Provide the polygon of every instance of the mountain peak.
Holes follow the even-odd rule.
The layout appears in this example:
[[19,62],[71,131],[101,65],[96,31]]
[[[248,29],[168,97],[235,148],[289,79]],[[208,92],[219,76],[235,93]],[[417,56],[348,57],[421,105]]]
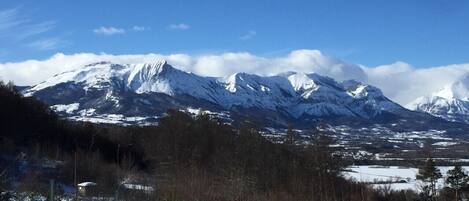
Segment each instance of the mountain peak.
[[259,76],[242,72],[238,72],[240,73],[235,73],[227,77],[220,79],[226,84],[225,89],[226,89],[232,93],[236,92],[241,88],[247,87],[251,89],[253,85],[257,85],[256,82],[257,84],[256,78],[257,80]]
[[456,81],[452,83],[447,85],[441,90],[433,94],[434,96],[438,96],[442,98],[449,99],[457,99],[467,101],[469,100],[469,74],[466,74]]
[[169,67],[172,68],[168,63],[167,65],[167,61],[165,59],[159,58],[155,58],[153,61],[144,63],[141,63],[141,65],[144,65],[152,67],[161,68],[165,68]]
[[469,74],[466,74],[459,79],[445,86],[440,90],[430,95],[424,96],[418,98],[407,106],[410,109],[426,112],[431,114],[435,116],[441,117],[451,121],[456,121],[469,122],[467,118],[469,115]]
[[168,64],[167,64],[165,60],[157,59],[159,60],[155,60],[155,62],[147,63],[142,63],[130,65],[131,69],[130,74],[128,78],[128,82],[131,83],[134,79],[138,78],[140,80],[147,80],[151,79],[151,78],[171,69],[173,68]]

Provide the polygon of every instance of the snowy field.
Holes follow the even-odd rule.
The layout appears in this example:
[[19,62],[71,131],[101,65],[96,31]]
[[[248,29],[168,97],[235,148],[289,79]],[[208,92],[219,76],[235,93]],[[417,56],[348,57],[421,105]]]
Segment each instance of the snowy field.
[[[343,176],[348,179],[362,182],[369,183],[375,188],[384,187],[386,184],[394,190],[409,190],[420,191],[422,184],[415,178],[418,172],[418,168],[411,168],[399,166],[387,166],[367,165],[362,166],[352,166],[348,167],[346,171],[343,172]],[[440,189],[444,187],[444,180],[445,180],[447,171],[454,168],[453,166],[438,166],[444,178],[439,179],[437,186]],[[469,171],[469,166],[462,166],[467,171]]]

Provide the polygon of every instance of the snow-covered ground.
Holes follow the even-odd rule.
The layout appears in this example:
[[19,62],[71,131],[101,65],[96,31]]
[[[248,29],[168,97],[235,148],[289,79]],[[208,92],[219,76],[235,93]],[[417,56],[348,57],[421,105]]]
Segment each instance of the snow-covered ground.
[[[393,190],[410,190],[419,191],[422,185],[420,181],[416,180],[416,176],[418,172],[418,168],[412,168],[397,166],[388,166],[366,165],[361,166],[352,166],[348,167],[346,171],[343,172],[343,176],[348,179],[362,182],[369,183],[375,188],[383,187],[388,184]],[[455,168],[452,166],[438,166],[444,178],[439,179],[437,186],[440,189],[444,187],[444,181],[446,177],[448,170]],[[462,166],[467,171],[469,171],[469,166]]]
[[57,112],[65,112],[69,114],[70,114],[79,109],[79,105],[81,105],[78,103],[71,103],[73,104],[69,104],[65,105],[61,104],[51,106],[52,109]]
[[117,124],[125,126],[134,125],[151,125],[155,124],[155,120],[154,119],[158,118],[157,116],[153,117],[131,116],[125,116],[121,114],[103,114],[105,115],[85,116],[72,116],[67,118],[76,121],[80,121],[97,123],[108,124]]

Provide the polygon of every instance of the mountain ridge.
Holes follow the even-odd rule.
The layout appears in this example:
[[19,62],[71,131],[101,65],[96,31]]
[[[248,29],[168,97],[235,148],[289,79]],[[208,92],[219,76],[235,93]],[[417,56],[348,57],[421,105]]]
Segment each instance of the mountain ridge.
[[84,66],[83,68],[58,74],[39,84],[22,91],[25,95],[34,96],[56,108],[62,115],[78,119],[87,117],[92,118],[104,115],[119,115],[124,118],[131,117],[135,119],[150,119],[154,121],[163,115],[167,109],[175,108],[181,110],[198,109],[208,111],[228,119],[241,121],[247,118],[255,118],[267,126],[278,127],[285,127],[295,121],[305,127],[310,127],[319,121],[326,120],[342,121],[345,125],[350,119],[358,122],[396,124],[400,122],[400,116],[416,116],[430,121],[431,117],[424,117],[406,109],[383,95],[380,89],[367,84],[352,80],[338,82],[331,78],[314,73],[303,73],[291,72],[270,76],[265,76],[243,73],[238,73],[225,77],[204,77],[174,68],[164,60],[156,59],[154,63],[130,64],[116,64],[109,62],[100,62]]

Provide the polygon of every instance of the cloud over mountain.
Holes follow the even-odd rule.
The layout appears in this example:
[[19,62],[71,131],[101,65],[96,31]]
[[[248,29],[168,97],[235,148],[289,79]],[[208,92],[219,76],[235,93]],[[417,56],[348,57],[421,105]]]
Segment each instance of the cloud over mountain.
[[405,105],[419,97],[427,95],[439,90],[446,85],[459,79],[467,73],[469,72],[469,64],[455,64],[451,65],[425,68],[416,68],[404,62],[397,62],[395,63],[371,68],[363,67],[368,77],[368,83],[380,87],[387,96],[400,103]]
[[262,75],[272,75],[288,71],[303,72],[309,73],[313,72],[340,80],[353,79],[369,83],[382,89],[385,95],[401,104],[405,105],[416,98],[437,90],[444,85],[457,79],[465,73],[469,72],[469,64],[463,64],[426,68],[416,68],[404,62],[397,62],[392,64],[373,67],[368,67],[350,63],[323,54],[317,50],[301,49],[292,51],[286,55],[272,58],[262,57],[246,52],[230,52],[219,54],[202,55],[172,54],[167,55],[155,54],[114,55],[110,54],[81,53],[66,55],[59,52],[46,60],[29,60],[20,62],[0,63],[0,79],[13,81],[19,85],[34,85],[57,73],[75,69],[90,63],[102,61],[111,61],[115,63],[136,63],[151,62],[158,58],[163,58],[175,67],[185,71],[189,71],[200,75],[221,77],[230,75],[237,72],[244,72]]

